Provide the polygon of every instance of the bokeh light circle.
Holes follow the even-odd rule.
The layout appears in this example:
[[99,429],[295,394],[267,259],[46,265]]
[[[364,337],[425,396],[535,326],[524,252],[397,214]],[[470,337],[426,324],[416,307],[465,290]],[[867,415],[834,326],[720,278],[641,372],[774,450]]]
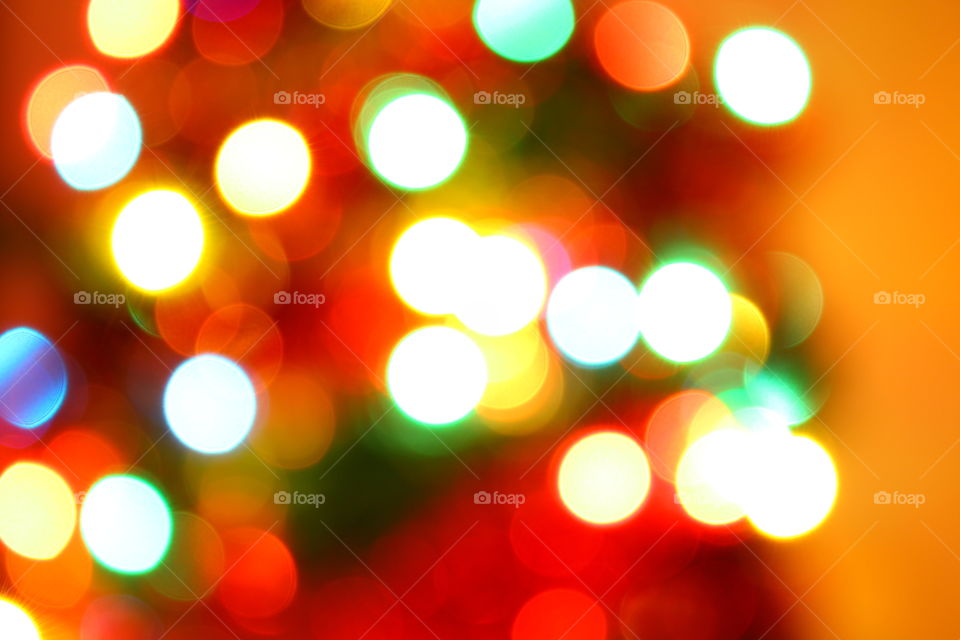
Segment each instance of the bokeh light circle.
[[536,319],[544,303],[547,284],[545,268],[539,256],[531,247],[512,237],[496,235],[481,238],[471,245],[472,251],[467,253],[462,295],[457,296],[455,315],[467,328],[484,335],[499,336],[516,332]]
[[382,16],[390,7],[394,0],[302,0],[303,7],[315,20],[329,27],[347,30],[359,28],[370,24]]
[[764,534],[776,538],[788,538],[803,535],[817,527],[828,515],[836,499],[838,483],[836,468],[829,454],[820,444],[807,437],[774,434],[757,436],[752,471],[756,476],[744,498],[744,507],[751,523]]
[[404,337],[391,354],[387,371],[387,385],[394,400],[402,411],[414,420],[431,425],[447,424],[459,420],[471,412],[483,396],[488,381],[488,370],[482,351],[471,339],[461,332],[451,328],[436,326],[417,330]]
[[747,484],[755,479],[749,475],[750,436],[747,432],[735,429],[722,428],[711,432],[696,440],[685,451],[678,464],[675,482],[677,500],[691,517],[706,524],[719,525],[734,522],[744,516],[743,497]]
[[722,344],[730,328],[732,313],[730,297],[723,282],[706,268],[692,263],[678,262],[659,267],[643,284],[639,294],[641,334],[649,346],[662,357],[675,362],[692,362],[708,356]]
[[608,8],[595,27],[594,45],[600,64],[613,79],[630,89],[646,91],[654,91],[675,83],[688,69],[690,62],[690,40],[683,23],[670,9],[658,3],[645,0],[628,0]]
[[33,620],[25,611],[15,604],[3,598],[0,598],[0,628],[4,633],[4,640],[42,640],[39,631]]
[[162,560],[168,549],[172,535],[172,519],[169,507],[159,492],[147,482],[129,475],[115,475],[105,477],[94,484],[86,494],[81,508],[80,525],[82,537],[92,555],[103,565],[116,572],[131,574],[140,574],[151,570]]
[[607,637],[607,622],[602,605],[595,599],[578,590],[563,588],[557,588],[543,591],[529,599],[518,612],[514,620],[511,631],[511,640],[603,640]]
[[72,187],[79,190],[97,190],[111,185],[122,179],[133,167],[139,156],[142,143],[142,132],[139,118],[128,100],[121,95],[105,92],[95,92],[78,97],[67,105],[56,119],[51,136],[51,153],[56,169],[63,180]]
[[254,387],[245,371],[230,359],[214,354],[203,354],[186,360],[172,374],[165,389],[163,403],[165,418],[170,429],[184,445],[200,453],[211,454],[225,453],[235,448],[246,438],[253,426],[256,415],[257,402]]
[[370,127],[366,146],[373,169],[380,177],[397,187],[413,190],[430,188],[448,179],[460,166],[467,148],[467,131],[461,116],[450,103],[436,96],[423,93],[414,93],[399,97],[386,104],[375,116]]
[[811,88],[811,70],[805,54],[796,42],[780,31],[765,27],[750,27],[736,32],[725,39],[718,49],[714,70],[716,86],[724,102],[735,114],[752,123],[764,125],[780,124],[793,120],[806,106]]
[[0,477],[0,540],[13,551],[25,557],[41,560],[53,559],[65,548],[73,533],[76,522],[76,500],[73,491],[60,475],[47,467],[29,462],[19,462],[6,469]]
[[44,76],[36,85],[30,95],[25,110],[25,122],[28,136],[35,147],[45,158],[52,158],[51,139],[53,127],[62,110],[76,98],[86,94],[109,91],[109,85],[101,73],[95,68],[84,65],[66,65],[58,68]]
[[94,44],[99,51],[106,55],[119,58],[131,58],[143,56],[157,49],[169,38],[178,22],[180,14],[180,0],[137,0],[133,3],[129,0],[90,0],[87,12],[87,25]]
[[199,261],[204,247],[204,230],[199,214],[193,204],[177,191],[155,190],[140,194],[125,206],[114,223],[111,239],[111,246],[114,260],[119,270],[129,282],[139,289],[156,292],[168,289],[179,284],[193,272]]
[[10,423],[22,428],[32,429],[49,421],[59,410],[66,396],[67,382],[66,367],[55,346],[44,336],[35,330],[25,327],[17,327],[0,335],[0,417]]
[[608,364],[621,358],[632,349],[639,335],[639,302],[634,285],[620,273],[606,267],[592,266],[575,270],[562,278],[551,293],[546,310],[547,327],[553,341],[564,355],[582,364],[596,366]]
[[646,499],[651,483],[650,467],[645,453],[634,439],[622,433],[610,432],[599,432],[586,436],[573,444],[563,457],[558,476],[558,485],[560,496],[565,506],[579,518],[593,524],[609,524],[623,521],[635,513]]
[[472,246],[478,239],[477,233],[464,223],[448,217],[435,217],[419,221],[405,231],[397,241],[391,254],[389,268],[391,280],[398,295],[406,303],[419,312],[432,315],[452,313],[456,306],[456,298],[462,294],[465,258],[472,253]]
[[534,62],[548,58],[563,48],[572,35],[575,25],[574,7],[570,0],[477,0],[473,12],[473,22],[479,36],[488,47],[502,57],[518,62]]
[[290,207],[300,196],[306,187],[311,172],[311,158],[307,142],[298,130],[288,124],[274,120],[263,119],[244,124],[230,134],[221,147],[216,158],[215,177],[218,189],[229,206],[240,213],[255,216],[271,215]]

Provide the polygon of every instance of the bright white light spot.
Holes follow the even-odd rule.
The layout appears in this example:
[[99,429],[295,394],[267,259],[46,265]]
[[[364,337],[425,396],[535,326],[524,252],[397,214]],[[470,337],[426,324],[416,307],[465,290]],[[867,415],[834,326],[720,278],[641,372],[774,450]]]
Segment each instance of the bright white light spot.
[[161,495],[149,484],[133,476],[115,475],[103,478],[93,485],[86,495],[81,508],[81,533],[86,546],[97,560],[110,569],[122,573],[137,574],[149,571],[159,563],[167,552],[172,534],[172,521],[169,508]]
[[650,468],[645,454],[637,442],[624,434],[612,432],[602,432],[589,435],[574,444],[565,454],[559,470],[558,487],[562,501],[573,514],[588,522],[596,524],[608,524],[622,521],[635,513],[647,496],[650,485]]
[[691,263],[672,263],[658,269],[646,280],[639,293],[641,334],[652,349],[664,358],[677,362],[691,362],[705,357],[717,349],[725,339],[731,323],[732,307],[729,294],[720,279],[705,268]]
[[387,372],[387,383],[392,397],[402,411],[418,422],[436,425],[447,424],[461,419],[473,410],[482,397],[487,385],[488,371],[482,351],[470,338],[457,330],[445,327],[428,327],[414,331],[401,340],[391,355]]
[[62,179],[77,190],[96,190],[112,185],[124,177],[136,163],[141,148],[142,134],[139,120],[132,106],[123,96],[105,92],[95,92],[78,97],[65,107],[56,120],[51,137],[51,152],[55,166]]
[[247,374],[234,362],[219,355],[204,354],[186,360],[172,374],[167,384],[163,401],[165,416],[171,431],[189,448],[205,454],[223,453],[232,450],[244,440],[252,428],[256,414],[256,396],[254,388]]
[[18,462],[6,469],[0,478],[0,540],[13,551],[26,557],[43,560],[54,558],[64,549],[72,536],[76,522],[76,501],[74,493],[61,476],[45,466],[27,462]]
[[465,279],[462,284],[462,294],[458,296],[455,314],[469,329],[481,334],[494,336],[505,335],[516,332],[536,319],[544,303],[547,283],[545,269],[537,253],[528,246],[515,238],[494,235],[481,238],[472,244],[473,250],[466,257]]
[[106,55],[122,58],[131,58],[146,55],[161,46],[170,36],[179,20],[180,4],[179,0],[137,0],[133,3],[129,0],[91,0],[88,6],[87,22],[91,37],[98,50]]
[[635,345],[639,332],[639,300],[633,284],[619,273],[605,267],[593,266],[578,269],[566,275],[558,282],[550,296],[546,311],[547,327],[553,341],[566,356],[586,365],[605,365],[620,359]]
[[399,296],[411,307],[422,313],[436,315],[453,313],[457,297],[463,293],[466,257],[473,253],[473,245],[480,237],[467,225],[451,218],[437,217],[417,222],[402,234],[394,247],[390,261],[390,273],[393,284]]
[[158,190],[144,193],[135,198],[122,210],[115,223],[112,234],[112,248],[114,259],[121,273],[136,287],[149,291],[160,291],[177,285],[190,275],[198,263],[203,250],[204,232],[198,212],[184,196],[172,191]]
[[685,451],[677,467],[675,486],[679,501],[689,515],[698,521],[713,525],[726,524],[737,520],[744,516],[742,501],[745,490],[752,478],[750,474],[751,435],[741,430],[724,428],[711,432],[695,441]]
[[41,640],[39,632],[31,617],[19,607],[13,603],[1,598],[0,599],[0,629],[4,630],[4,640]]
[[834,504],[837,491],[837,474],[831,457],[818,443],[806,437],[769,435],[756,437],[755,459],[752,466],[755,479],[744,497],[744,506],[748,517],[754,526],[764,534],[778,538],[795,537],[811,531],[825,519]]
[[216,160],[215,179],[222,196],[231,207],[242,214],[261,216],[273,214],[289,207],[299,198],[306,186],[311,171],[311,160],[308,146],[301,133],[288,124],[272,120],[258,120],[243,125],[230,134],[220,149]]
[[767,125],[784,123],[793,119],[803,110],[809,97],[811,86],[811,74],[809,64],[802,50],[791,38],[776,30],[763,27],[755,27],[739,31],[729,36],[719,47],[715,64],[715,82],[725,104],[738,115],[751,122]]
[[372,121],[367,142],[367,150],[374,169],[382,178],[396,186],[407,189],[423,189],[437,185],[451,176],[461,163],[467,146],[467,131],[459,114],[448,102],[429,94],[411,94],[396,99],[384,106]]

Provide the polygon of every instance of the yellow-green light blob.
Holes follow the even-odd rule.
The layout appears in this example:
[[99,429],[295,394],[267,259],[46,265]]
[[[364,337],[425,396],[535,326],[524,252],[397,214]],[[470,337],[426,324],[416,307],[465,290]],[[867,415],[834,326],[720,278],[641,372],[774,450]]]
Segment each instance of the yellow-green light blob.
[[9,467],[0,478],[0,540],[13,551],[25,557],[41,560],[53,559],[65,548],[73,533],[76,522],[76,499],[72,490],[60,475],[47,467],[29,462],[19,462]]

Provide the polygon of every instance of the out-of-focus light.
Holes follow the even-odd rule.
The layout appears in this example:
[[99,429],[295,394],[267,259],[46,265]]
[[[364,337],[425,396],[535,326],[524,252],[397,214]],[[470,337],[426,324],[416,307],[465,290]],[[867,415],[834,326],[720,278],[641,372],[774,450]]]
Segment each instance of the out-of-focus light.
[[0,629],[4,630],[4,640],[42,640],[39,631],[33,620],[25,611],[15,604],[3,598],[0,598]]
[[457,298],[455,314],[468,328],[480,334],[496,336],[514,333],[535,320],[542,308],[546,294],[546,272],[538,254],[523,242],[508,236],[493,235],[480,238],[471,245],[472,251],[467,254],[462,293]]
[[32,429],[50,420],[60,408],[65,398],[67,385],[67,375],[64,363],[56,348],[46,337],[34,330],[26,327],[17,327],[0,335],[0,417],[10,423],[22,428]]
[[106,92],[95,92],[78,97],[67,105],[56,119],[51,136],[51,153],[56,168],[62,179],[77,190],[96,190],[112,185],[124,177],[136,163],[141,149],[142,133],[138,116],[126,98],[120,95]]
[[795,537],[809,532],[819,525],[829,513],[835,501],[838,483],[836,470],[830,455],[816,442],[805,436],[758,436],[752,469],[756,479],[745,494],[744,504],[748,518],[755,527],[766,535],[777,538]]
[[172,522],[170,510],[165,500],[155,488],[141,479],[126,475],[106,476],[94,484],[86,494],[81,508],[80,527],[83,539],[91,553],[101,564],[114,571],[130,574],[139,574],[152,570],[163,558],[169,546],[172,534]]
[[769,257],[770,269],[779,294],[778,306],[779,312],[776,321],[775,340],[782,346],[791,347],[801,343],[810,336],[817,326],[823,311],[824,301],[823,289],[817,274],[811,266],[797,256],[781,252],[770,252]]
[[300,196],[306,187],[311,168],[310,152],[305,140],[298,130],[287,124],[274,120],[263,119],[244,124],[230,134],[219,150],[216,161],[215,178],[220,194],[232,208],[242,214],[261,216],[274,214],[291,206]]
[[723,428],[711,432],[695,441],[685,451],[678,464],[675,482],[677,498],[687,513],[693,518],[706,524],[717,525],[733,522],[745,516],[742,500],[747,483],[755,479],[750,473],[751,435],[739,429]]
[[390,276],[396,292],[404,302],[421,313],[436,315],[452,313],[455,309],[457,297],[463,293],[465,258],[473,253],[472,245],[478,240],[478,235],[467,225],[455,219],[444,217],[436,217],[420,221],[403,232],[393,249],[390,260]]
[[440,425],[455,422],[470,413],[481,399],[487,385],[488,371],[482,351],[470,338],[455,329],[436,326],[417,330],[404,337],[394,350],[388,363],[387,382],[391,394],[400,409],[414,420],[431,425]]
[[645,0],[629,0],[608,8],[595,27],[594,44],[601,66],[614,80],[631,89],[645,91],[655,91],[674,83],[687,71],[690,61],[690,41],[683,23],[670,9],[658,3]]
[[372,167],[380,177],[397,187],[414,190],[436,186],[450,177],[461,164],[467,147],[467,132],[461,116],[450,103],[436,96],[423,93],[414,93],[397,98],[386,104],[374,117],[368,133],[367,150]]
[[593,524],[608,524],[622,521],[636,512],[647,496],[651,481],[649,465],[645,453],[636,441],[624,434],[612,432],[600,432],[586,436],[574,444],[564,455],[559,471],[558,482],[560,497],[567,508],[579,518]]
[[735,114],[752,123],[764,125],[780,124],[793,120],[806,106],[811,88],[811,73],[808,61],[798,44],[782,32],[766,27],[750,27],[736,32],[725,39],[717,52],[714,70],[716,86],[724,102]]
[[51,141],[52,131],[56,120],[65,107],[77,97],[84,94],[109,91],[109,85],[101,73],[92,67],[84,65],[68,65],[60,67],[44,76],[36,85],[30,95],[25,111],[26,128],[30,139],[35,147],[44,157],[52,158]]
[[732,309],[730,297],[722,281],[706,268],[692,263],[679,262],[666,265],[655,271],[643,284],[639,294],[641,334],[649,346],[662,357],[675,362],[690,362],[704,358],[716,350],[725,339],[731,323]]
[[41,560],[53,559],[65,548],[73,533],[76,522],[76,502],[74,494],[60,475],[45,466],[21,461],[9,467],[0,478],[0,540],[13,551],[25,557]]
[[510,640],[602,640],[607,637],[607,621],[601,605],[597,600],[578,590],[557,588],[543,591],[529,599],[518,612],[512,626]]
[[87,25],[94,44],[101,53],[109,56],[121,58],[132,58],[146,55],[161,46],[170,36],[179,20],[180,0],[138,0],[134,3],[127,0],[91,0],[88,6],[87,17]]
[[381,16],[388,10],[394,0],[302,0],[303,5],[308,14],[320,23],[330,27],[347,30],[359,28],[368,25]]
[[731,328],[730,335],[723,350],[741,354],[762,365],[769,355],[771,339],[769,327],[765,317],[755,303],[740,295],[731,293]]
[[114,224],[111,241],[113,256],[118,269],[131,284],[146,291],[163,291],[179,284],[193,272],[202,254],[204,242],[204,230],[199,214],[191,202],[181,194],[166,189],[144,192],[132,200],[122,210]]
[[533,62],[549,58],[563,48],[573,34],[575,23],[574,9],[570,0],[477,0],[473,13],[473,22],[479,36],[488,47],[502,57],[518,62]]
[[256,414],[256,394],[249,377],[236,363],[220,355],[204,354],[186,360],[171,375],[164,393],[163,404],[166,421],[171,430],[184,445],[200,453],[217,454],[232,450],[244,440],[252,428]]
[[771,410],[780,416],[790,425],[799,425],[811,418],[815,412],[810,399],[807,395],[800,392],[794,379],[786,373],[769,368],[764,368],[757,371],[744,371],[744,386],[745,398],[753,405]]
[[262,0],[184,0],[185,8],[192,14],[202,20],[209,22],[228,23],[248,15],[260,4]]
[[566,356],[582,364],[596,366],[608,364],[619,359],[632,349],[639,335],[639,303],[636,289],[622,274],[605,267],[594,266],[578,269],[566,275],[558,282],[550,296],[546,312],[547,327],[553,341]]

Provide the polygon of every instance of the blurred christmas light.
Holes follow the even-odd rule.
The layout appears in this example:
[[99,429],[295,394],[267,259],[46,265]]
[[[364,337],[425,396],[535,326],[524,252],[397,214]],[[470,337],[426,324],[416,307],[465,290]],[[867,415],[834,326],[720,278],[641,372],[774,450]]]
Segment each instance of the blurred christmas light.
[[24,610],[14,603],[4,598],[0,598],[0,627],[4,632],[4,640],[42,640],[39,631],[33,620]]
[[160,292],[180,284],[194,271],[200,259],[204,245],[204,229],[199,215],[193,204],[178,192],[166,190],[156,190],[142,193],[129,202],[120,213],[114,224],[111,239],[111,247],[115,263],[126,279],[137,288],[152,292]]
[[458,421],[472,411],[483,396],[488,381],[488,369],[482,352],[472,340],[461,332],[447,327],[427,327],[413,332],[402,339],[391,354],[387,371],[387,385],[394,400],[402,411],[414,420],[430,425],[442,425]]
[[560,497],[568,509],[579,518],[592,524],[610,524],[620,522],[632,516],[645,500],[650,487],[651,478],[649,465],[645,453],[635,440],[621,433],[611,432],[598,432],[584,437],[572,445],[563,457],[558,476],[558,486]]
[[370,124],[366,145],[367,152],[374,171],[387,182],[400,188],[416,190],[434,187],[448,179],[460,166],[467,148],[467,131],[461,116],[450,103],[436,96],[423,93],[414,93],[395,98],[380,109]]
[[8,467],[0,477],[0,539],[8,548],[25,557],[42,560],[54,558],[65,548],[73,533],[76,522],[76,501],[74,493],[61,476],[47,467],[33,463],[19,462]]
[[639,335],[639,301],[633,284],[617,271],[604,267],[594,266],[578,269],[566,275],[557,283],[548,301],[546,315],[547,325],[551,338],[564,355],[583,365],[598,366],[615,362],[632,349]]
[[87,11],[87,23],[91,38],[97,49],[105,55],[121,58],[133,58],[143,56],[152,52],[162,45],[171,35],[180,18],[180,0],[139,0],[135,4],[124,0],[90,0]]
[[243,125],[231,133],[220,148],[216,158],[215,177],[218,189],[227,204],[240,213],[255,216],[264,216],[277,213],[291,206],[302,194],[310,177],[311,163],[309,148],[301,133],[288,124],[273,120],[257,120]]
[[535,62],[551,57],[564,47],[574,31],[575,23],[574,9],[570,0],[476,0],[473,12],[473,22],[479,36],[488,47],[500,56],[516,62]]
[[211,454],[225,453],[237,447],[249,434],[255,420],[257,403],[254,388],[246,372],[230,359],[214,354],[203,354],[185,361],[173,372],[164,391],[163,404],[165,418],[171,430],[184,445],[200,453]]
[[86,494],[81,508],[80,527],[84,542],[97,561],[113,571],[129,574],[138,574],[150,571],[160,563],[167,552],[173,532],[171,514],[164,497],[152,486],[139,478],[127,475],[106,476],[93,485]]
[[109,85],[101,72],[91,66],[78,64],[58,67],[39,80],[30,94],[25,111],[25,124],[30,140],[39,153],[47,158],[52,158],[51,139],[54,125],[62,110],[79,96],[85,94],[109,91]]
[[597,600],[578,590],[562,588],[556,588],[543,591],[529,599],[515,616],[511,631],[511,640],[601,640],[607,637],[607,621],[602,607]]
[[723,342],[730,327],[732,310],[730,298],[725,286],[715,274],[697,264],[678,262],[659,267],[641,286],[639,294],[641,334],[649,346],[662,357],[675,362],[690,362],[704,358],[714,352]]
[[811,88],[811,71],[805,55],[799,45],[782,32],[766,27],[750,27],[736,32],[725,39],[718,49],[714,68],[715,82],[725,105],[742,118],[755,124],[770,125],[786,123],[797,117],[807,104]]
[[709,525],[719,525],[734,522],[745,515],[742,503],[747,484],[758,479],[750,475],[750,436],[740,429],[722,428],[707,434],[695,441],[686,449],[677,467],[675,482],[677,500],[692,518]]
[[77,190],[95,190],[110,186],[122,179],[132,168],[139,157],[142,141],[142,133],[138,116],[125,97],[104,91],[80,96],[68,104],[56,119],[51,136],[51,154],[56,168],[62,179]]
[[432,315],[454,313],[458,296],[463,295],[466,257],[472,254],[472,245],[478,240],[478,234],[467,225],[453,218],[436,217],[419,221],[402,233],[394,246],[390,259],[390,277],[398,296],[406,303],[419,312]]
[[517,331],[537,319],[546,295],[546,273],[539,255],[528,245],[515,238],[501,235],[484,236],[468,246],[464,261],[462,291],[456,296],[455,314],[470,330],[486,335],[506,335]]
[[656,91],[676,82],[688,69],[690,62],[690,40],[683,23],[670,9],[658,3],[645,0],[627,0],[608,8],[596,24],[594,36],[594,46],[601,65],[614,80],[631,89],[645,91]]
[[33,429],[49,421],[59,410],[66,396],[67,376],[65,365],[54,344],[37,331],[26,327],[19,327],[7,331],[0,336],[0,417],[10,423],[22,428]]

